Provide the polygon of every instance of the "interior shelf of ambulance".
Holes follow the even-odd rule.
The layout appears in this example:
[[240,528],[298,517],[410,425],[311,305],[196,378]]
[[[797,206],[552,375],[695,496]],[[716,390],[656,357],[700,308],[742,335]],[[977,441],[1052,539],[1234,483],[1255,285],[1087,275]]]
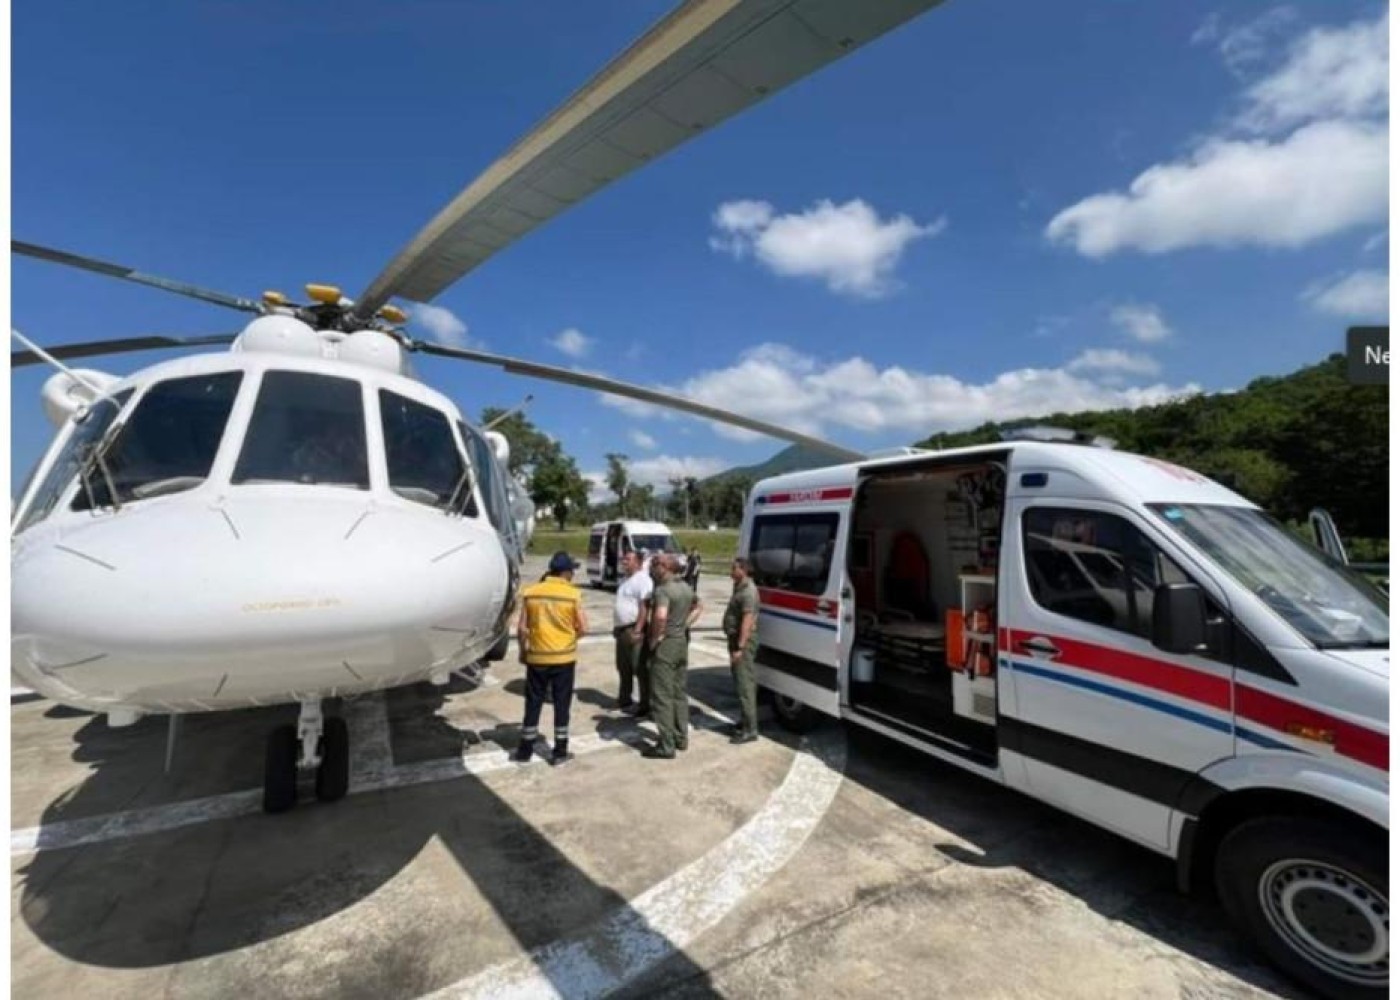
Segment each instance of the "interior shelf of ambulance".
[[1004,467],[996,462],[973,465],[903,467],[870,475],[859,493],[852,528],[849,567],[856,623],[848,696],[852,710],[917,737],[976,758],[995,758],[997,558],[1005,491]]

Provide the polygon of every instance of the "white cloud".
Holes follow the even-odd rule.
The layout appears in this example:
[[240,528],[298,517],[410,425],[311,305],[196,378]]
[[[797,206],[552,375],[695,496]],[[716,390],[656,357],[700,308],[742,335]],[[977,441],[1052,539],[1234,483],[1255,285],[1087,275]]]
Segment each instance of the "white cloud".
[[607,488],[607,476],[605,472],[599,471],[585,471],[580,474],[588,485],[588,501],[590,505],[599,505],[616,499],[615,495]]
[[1384,221],[1388,212],[1388,134],[1384,124],[1329,120],[1305,126],[1277,144],[1264,140],[1209,140],[1183,161],[1156,165],[1136,177],[1126,194],[1115,192],[1090,196],[1053,217],[1045,232],[1050,241],[1071,245],[1085,256],[1100,258],[1127,248],[1155,254],[1200,245],[1224,247],[1248,244],[1273,247],[1297,247],[1356,225]]
[[1339,278],[1316,284],[1305,291],[1302,298],[1320,311],[1347,318],[1384,320],[1388,317],[1389,296],[1388,275],[1384,272],[1373,270],[1359,270]]
[[[1182,157],[1147,168],[1126,189],[1092,195],[1056,214],[1044,232],[1049,241],[1072,246],[1084,256],[1099,258],[1125,249],[1157,254],[1193,246],[1228,247],[1246,245],[1294,248],[1358,225],[1382,222],[1388,217],[1388,14],[1337,28],[1315,28],[1295,39],[1276,68],[1242,90],[1243,107],[1227,128],[1194,144]],[[1292,17],[1275,10],[1243,27],[1224,33],[1218,19],[1207,21],[1192,39],[1198,43],[1219,40],[1225,57],[1237,70],[1263,61],[1272,34]]]
[[548,342],[562,353],[574,358],[581,358],[587,355],[591,349],[594,339],[585,336],[580,330],[571,327],[563,330]]
[[1369,253],[1377,249],[1388,242],[1388,230],[1381,230],[1367,239],[1362,248],[1362,253]]
[[699,479],[708,477],[728,468],[730,464],[718,458],[689,456],[676,457],[662,455],[652,458],[635,460],[629,463],[629,475],[632,481],[670,490],[670,479],[692,477]]
[[1141,305],[1128,303],[1114,307],[1110,314],[1110,320],[1134,339],[1142,343],[1154,343],[1163,341],[1171,337],[1173,332],[1162,316],[1159,308],[1153,305]]
[[1145,354],[1129,352],[1117,349],[1087,349],[1065,366],[1068,372],[1090,372],[1094,371],[1132,375],[1154,376],[1160,372],[1160,364],[1153,358]]
[[411,311],[411,321],[423,329],[432,339],[441,345],[463,349],[469,346],[468,325],[447,308],[428,304],[416,304]]
[[[1201,391],[1196,384],[1173,386],[1159,382],[1126,387],[1118,384],[1125,376],[1147,374],[1142,356],[1110,351],[1081,355],[1077,369],[1015,368],[983,383],[965,382],[951,376],[921,373],[898,366],[879,368],[859,356],[825,363],[781,344],[764,344],[742,354],[733,366],[700,374],[674,388],[684,396],[817,436],[839,430],[915,435],[974,426],[984,421],[1043,416],[1053,413],[1151,405]],[[752,439],[755,434],[714,424],[724,436]]]
[[1250,86],[1244,94],[1247,106],[1240,118],[1240,125],[1258,131],[1276,130],[1319,119],[1384,117],[1388,110],[1388,13],[1383,12],[1375,22],[1360,21],[1338,28],[1314,28],[1291,44],[1286,60],[1278,70]]
[[1291,26],[1297,20],[1297,12],[1287,5],[1270,9],[1247,23],[1226,28],[1219,14],[1210,14],[1191,37],[1192,45],[1215,44],[1223,60],[1232,73],[1239,77],[1263,60],[1281,32]]
[[629,432],[629,439],[638,447],[648,450],[653,450],[657,448],[657,442],[652,436],[640,430],[634,429]]
[[903,213],[884,221],[866,201],[855,199],[839,205],[825,199],[803,212],[777,216],[768,202],[745,200],[722,203],[711,218],[717,232],[709,239],[712,249],[743,259],[752,254],[758,262],[780,276],[820,279],[832,292],[865,298],[877,298],[890,294],[898,287],[893,274],[906,247],[915,240],[935,236],[947,226],[944,217],[922,226]]

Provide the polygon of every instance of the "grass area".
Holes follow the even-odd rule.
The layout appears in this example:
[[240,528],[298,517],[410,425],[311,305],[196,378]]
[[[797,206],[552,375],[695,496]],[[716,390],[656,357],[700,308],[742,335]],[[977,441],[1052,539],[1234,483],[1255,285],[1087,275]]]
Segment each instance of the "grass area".
[[[728,561],[736,554],[739,534],[738,529],[720,529],[713,532],[702,530],[681,530],[673,531],[678,544],[687,552],[692,547],[697,547],[701,555],[703,572],[728,572]],[[588,534],[587,529],[571,529],[561,532],[541,527],[536,529],[530,551],[535,554],[547,554],[559,549],[568,551],[581,561],[587,552]]]

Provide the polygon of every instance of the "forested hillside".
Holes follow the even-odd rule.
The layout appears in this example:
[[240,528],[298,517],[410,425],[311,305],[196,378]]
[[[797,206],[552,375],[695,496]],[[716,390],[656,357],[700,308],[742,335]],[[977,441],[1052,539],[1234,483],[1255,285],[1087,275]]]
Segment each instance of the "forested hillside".
[[945,448],[998,440],[1003,429],[1042,424],[1066,427],[1114,438],[1119,449],[1160,457],[1192,468],[1222,482],[1284,519],[1302,521],[1313,507],[1324,507],[1332,513],[1344,538],[1388,539],[1388,386],[1354,386],[1346,380],[1345,356],[1337,354],[1285,377],[1257,379],[1238,392],[1197,396],[1187,400],[1154,407],[1073,414],[1056,414],[1035,419],[985,424],[967,432],[936,434],[918,443],[920,447]]

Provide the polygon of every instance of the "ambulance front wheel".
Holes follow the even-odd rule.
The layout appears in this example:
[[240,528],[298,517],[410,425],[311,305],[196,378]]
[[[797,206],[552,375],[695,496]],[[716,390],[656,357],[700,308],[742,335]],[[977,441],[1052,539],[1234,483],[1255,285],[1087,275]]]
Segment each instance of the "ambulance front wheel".
[[811,732],[823,719],[822,714],[798,700],[778,692],[769,690],[768,694],[772,705],[775,717],[780,725],[788,731],[800,734]]
[[1389,984],[1389,951],[1388,872],[1384,840],[1344,825],[1322,819],[1269,817],[1243,823],[1223,838],[1217,854],[1215,876],[1220,898],[1228,913],[1279,967],[1332,1000],[1386,996]]

